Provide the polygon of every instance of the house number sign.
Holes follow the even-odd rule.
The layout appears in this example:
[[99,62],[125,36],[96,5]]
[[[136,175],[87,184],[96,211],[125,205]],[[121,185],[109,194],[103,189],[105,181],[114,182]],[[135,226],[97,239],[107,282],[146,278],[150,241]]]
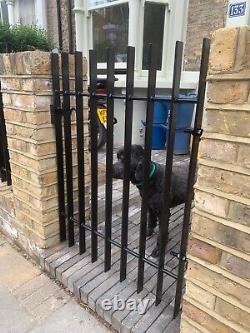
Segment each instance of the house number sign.
[[235,3],[230,5],[229,10],[229,17],[235,17],[244,16],[246,12],[246,2],[241,2],[243,3]]

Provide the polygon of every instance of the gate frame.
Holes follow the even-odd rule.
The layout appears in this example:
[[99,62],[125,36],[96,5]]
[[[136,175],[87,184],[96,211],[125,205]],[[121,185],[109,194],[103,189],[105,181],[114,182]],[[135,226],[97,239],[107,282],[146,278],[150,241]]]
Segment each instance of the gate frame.
[[12,183],[11,178],[11,171],[9,159],[10,159],[9,155],[7,139],[6,128],[5,120],[4,115],[4,111],[2,95],[1,88],[1,81],[0,84],[0,178],[2,182],[6,182],[9,187]]
[[[187,100],[179,97],[183,58],[183,42],[177,41],[176,44],[172,91],[171,98],[155,97],[157,71],[156,66],[156,50],[153,45],[149,45],[149,65],[147,97],[134,95],[134,68],[135,48],[128,46],[127,50],[126,89],[126,95],[114,95],[114,75],[120,72],[115,69],[114,54],[114,49],[107,49],[107,94],[97,94],[97,60],[96,51],[90,49],[89,58],[90,84],[88,93],[82,92],[82,52],[75,52],[75,91],[70,91],[69,80],[69,53],[62,52],[61,56],[62,72],[62,90],[60,90],[59,56],[55,53],[51,53],[53,93],[53,105],[51,106],[52,122],[55,126],[56,140],[60,237],[61,241],[66,240],[66,216],[68,228],[68,246],[73,246],[75,242],[74,235],[74,224],[77,223],[79,227],[79,254],[86,252],[85,235],[85,230],[91,231],[91,258],[94,263],[98,258],[98,237],[103,238],[105,242],[105,249],[104,272],[111,269],[111,244],[121,248],[120,281],[126,280],[127,254],[131,254],[138,259],[138,269],[137,290],[138,294],[143,288],[144,280],[144,268],[145,262],[158,270],[156,300],[156,306],[162,301],[163,275],[166,274],[177,280],[174,311],[175,318],[180,310],[185,269],[187,261],[186,254],[190,223],[190,217],[199,143],[202,132],[202,122],[210,46],[210,41],[207,37],[203,41],[201,64],[197,98]],[[177,105],[181,103],[197,103],[194,128],[187,131],[193,136],[190,160],[187,196],[185,204],[180,253],[169,252],[179,259],[179,267],[177,275],[164,268],[165,251],[170,215],[170,186],[171,182]],[[164,208],[160,220],[160,255],[158,264],[145,257],[147,211],[146,195],[149,183],[149,173],[151,157],[151,144],[154,101],[168,101],[171,105],[165,172]],[[146,158],[141,210],[139,254],[128,248],[128,226],[129,172],[132,130],[133,101],[147,101],[147,108],[145,146]],[[123,183],[121,244],[111,239],[112,221],[112,176],[111,172],[113,163],[113,125],[114,99],[125,99],[125,131],[124,146],[126,159]],[[77,140],[78,172],[80,176],[78,180],[78,191],[79,219],[74,219],[73,198],[72,170],[71,114],[70,100],[72,96],[76,96],[76,113],[77,123],[83,122],[83,97],[89,97],[90,113],[91,157],[91,227],[85,223],[84,166],[83,142],[84,130],[82,124],[77,124]],[[106,182],[105,221],[105,235],[97,231],[98,194],[97,121],[97,98],[106,98],[108,117],[107,121]],[[65,146],[67,205],[67,217],[65,211],[64,174],[63,141]],[[62,122],[64,118],[64,141]]]

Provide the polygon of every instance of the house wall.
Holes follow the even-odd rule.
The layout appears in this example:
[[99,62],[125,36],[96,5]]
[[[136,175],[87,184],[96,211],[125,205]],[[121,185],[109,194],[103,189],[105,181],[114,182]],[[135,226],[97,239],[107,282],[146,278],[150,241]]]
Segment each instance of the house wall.
[[249,92],[250,54],[250,28],[246,27],[236,28],[218,29],[212,36],[212,41],[207,91],[207,100],[203,123],[204,132],[202,138],[199,154],[198,179],[195,188],[195,205],[192,215],[192,229],[188,255],[188,267],[186,275],[187,284],[184,298],[181,333],[245,333],[250,332],[250,195],[250,100]]
[[217,29],[221,28],[225,26],[227,13],[228,0],[189,0],[188,20],[187,29],[186,41],[185,56],[185,70],[194,71],[199,70],[201,55],[202,38],[206,37],[210,37],[211,32]]

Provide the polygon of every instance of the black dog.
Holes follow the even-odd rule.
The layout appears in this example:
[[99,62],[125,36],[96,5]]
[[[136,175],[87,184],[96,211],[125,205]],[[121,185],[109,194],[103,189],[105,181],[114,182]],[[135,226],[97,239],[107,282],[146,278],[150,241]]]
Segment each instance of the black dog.
[[[147,231],[147,236],[151,236],[157,224],[157,220],[160,218],[163,205],[164,188],[165,166],[151,161],[151,165],[149,177],[149,188],[147,200],[147,203],[149,215]],[[188,163],[180,163],[178,164],[173,164],[172,182],[171,185],[170,194],[171,202],[170,207],[173,207],[185,202],[188,176]],[[138,187],[141,196],[142,195],[144,174],[145,156],[145,152],[142,146],[138,145],[131,145],[131,152],[130,175],[130,182]],[[123,179],[124,171],[124,161],[125,159],[123,147],[117,153],[118,162],[113,165],[113,178],[119,179]],[[158,235],[157,244],[151,255],[156,258],[159,254],[159,237]]]

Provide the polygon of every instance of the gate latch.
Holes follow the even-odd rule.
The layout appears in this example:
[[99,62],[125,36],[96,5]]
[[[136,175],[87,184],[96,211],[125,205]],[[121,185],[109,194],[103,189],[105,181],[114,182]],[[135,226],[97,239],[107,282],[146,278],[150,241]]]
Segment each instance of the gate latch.
[[181,259],[181,261],[187,262],[187,257],[185,256],[181,256],[181,254],[177,252],[173,251],[170,251],[170,254],[175,257],[179,259]]

